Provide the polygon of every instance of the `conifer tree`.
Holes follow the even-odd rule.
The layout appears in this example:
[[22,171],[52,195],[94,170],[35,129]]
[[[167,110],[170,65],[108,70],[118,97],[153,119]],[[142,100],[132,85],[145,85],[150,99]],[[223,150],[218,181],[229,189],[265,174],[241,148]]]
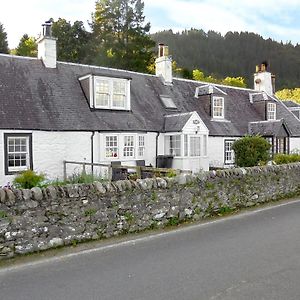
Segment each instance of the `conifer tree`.
[[8,44],[7,39],[7,34],[4,29],[4,27],[0,22],[0,53],[3,53],[8,54],[9,52]]

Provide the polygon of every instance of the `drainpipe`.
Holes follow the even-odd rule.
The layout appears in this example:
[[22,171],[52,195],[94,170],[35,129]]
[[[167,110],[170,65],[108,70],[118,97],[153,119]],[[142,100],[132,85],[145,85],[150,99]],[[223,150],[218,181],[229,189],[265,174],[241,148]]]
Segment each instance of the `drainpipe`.
[[94,173],[94,165],[93,167],[94,159],[94,153],[93,149],[94,143],[94,139],[95,131],[93,131],[91,135],[91,164],[92,162],[91,168],[92,176]]
[[157,163],[158,149],[158,138],[160,134],[160,132],[157,132],[156,139],[156,155],[155,166],[157,169]]

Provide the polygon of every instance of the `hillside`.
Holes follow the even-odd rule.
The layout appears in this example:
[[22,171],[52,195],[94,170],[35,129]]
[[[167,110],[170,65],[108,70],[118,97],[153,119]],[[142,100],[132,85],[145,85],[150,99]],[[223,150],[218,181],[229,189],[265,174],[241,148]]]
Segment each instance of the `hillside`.
[[212,74],[216,77],[223,78],[227,76],[241,76],[245,78],[248,87],[253,87],[253,74],[255,71],[255,66],[263,61],[268,61],[271,72],[276,75],[276,89],[300,87],[300,44],[295,46],[290,43],[283,44],[269,39],[264,39],[259,35],[247,32],[228,32],[224,37],[219,33],[212,31],[205,32],[202,30],[191,29],[178,33],[173,33],[171,30],[154,33],[151,37],[158,43],[160,42],[168,45],[172,56],[179,66],[189,69],[201,69],[207,74]]

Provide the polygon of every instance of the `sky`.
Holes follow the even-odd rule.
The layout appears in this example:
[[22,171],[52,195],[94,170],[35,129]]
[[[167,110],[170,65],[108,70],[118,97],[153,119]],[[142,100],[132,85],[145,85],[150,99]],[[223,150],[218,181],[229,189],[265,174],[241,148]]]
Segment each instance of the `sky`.
[[[238,0],[144,0],[145,5],[144,14],[146,18],[151,24],[151,32],[167,29],[171,29],[175,32],[192,28],[217,31],[223,34],[229,31],[246,31],[258,33],[265,38],[271,38],[278,41],[300,43],[300,0],[252,0],[250,1]],[[15,48],[23,34],[27,33],[30,36],[37,37],[41,29],[41,24],[52,16],[55,20],[60,17],[72,22],[76,20],[84,21],[87,29],[89,28],[88,23],[91,19],[91,14],[94,10],[96,0],[8,0],[1,6],[0,15],[0,23],[2,23],[8,36],[9,48]]]

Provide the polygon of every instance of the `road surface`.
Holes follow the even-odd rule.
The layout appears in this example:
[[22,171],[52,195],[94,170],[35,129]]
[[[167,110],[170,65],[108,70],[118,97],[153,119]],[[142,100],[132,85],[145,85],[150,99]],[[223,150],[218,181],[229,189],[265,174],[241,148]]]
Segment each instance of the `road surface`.
[[125,300],[129,299],[144,300],[162,300],[243,299],[281,299],[300,299],[300,200],[264,209],[254,212],[248,212],[223,219],[181,228],[171,232],[162,232],[104,245],[100,243],[94,248],[82,252],[70,253],[59,257],[29,262],[25,264],[10,266],[0,269],[0,299],[7,300],[65,299],[80,300],[92,299],[111,300]]

